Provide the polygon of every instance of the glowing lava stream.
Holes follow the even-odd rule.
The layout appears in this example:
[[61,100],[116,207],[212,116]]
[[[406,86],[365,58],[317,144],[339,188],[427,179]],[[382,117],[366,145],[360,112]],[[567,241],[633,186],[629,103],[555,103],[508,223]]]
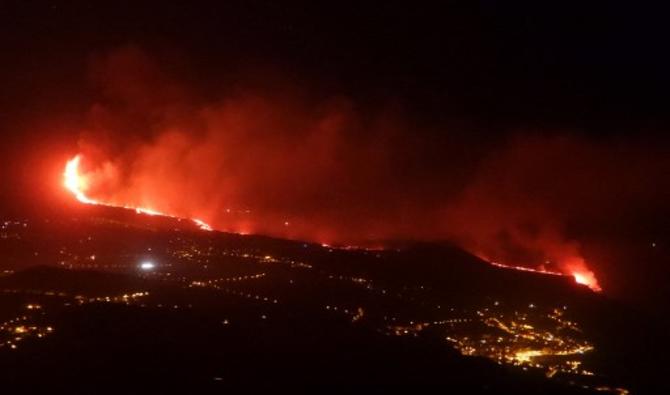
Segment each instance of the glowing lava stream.
[[580,271],[578,270],[574,270],[569,274],[546,270],[534,269],[528,267],[507,265],[498,263],[499,262],[488,261],[491,265],[502,268],[550,275],[559,276],[572,276],[576,283],[588,286],[592,290],[596,292],[600,292],[603,290],[599,285],[597,280],[592,272],[587,270]]
[[[116,205],[98,201],[92,199],[85,194],[87,187],[87,183],[85,178],[79,174],[79,167],[81,156],[77,155],[72,159],[67,162],[64,172],[64,184],[65,188],[72,192],[78,201],[87,204],[123,208],[135,210],[139,214],[155,215],[173,218],[180,218],[178,217],[146,208],[121,205]],[[199,219],[189,219],[194,223],[202,230],[212,231],[211,226]]]
[[[88,186],[86,178],[79,173],[79,167],[81,156],[77,155],[66,163],[64,174],[64,185],[76,198],[79,201],[86,204],[123,208],[135,210],[139,214],[155,215],[173,218],[181,218],[176,216],[156,211],[148,208],[136,207],[124,205],[118,205],[97,201],[87,196],[85,192]],[[581,265],[573,265],[579,267],[574,269],[569,269],[569,274],[551,271],[535,269],[519,266],[506,265],[491,261],[480,256],[494,266],[502,268],[559,276],[572,276],[577,283],[588,286],[592,290],[596,292],[602,291],[594,274],[586,268],[582,268]],[[190,220],[203,230],[211,231],[214,229],[202,220],[191,218]],[[354,249],[357,247],[347,246],[342,249]],[[322,244],[323,247],[332,248],[338,247],[331,247],[326,244]]]

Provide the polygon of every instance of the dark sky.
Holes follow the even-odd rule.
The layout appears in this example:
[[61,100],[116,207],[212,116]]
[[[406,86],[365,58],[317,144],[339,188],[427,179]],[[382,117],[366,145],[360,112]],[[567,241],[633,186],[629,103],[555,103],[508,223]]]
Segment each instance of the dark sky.
[[[531,265],[546,258],[561,260],[574,253],[585,257],[606,288],[619,295],[641,291],[652,277],[660,285],[670,274],[657,255],[642,265],[610,247],[626,239],[639,249],[667,231],[668,178],[670,59],[667,49],[670,30],[664,9],[633,5],[486,1],[433,5],[402,2],[240,2],[5,1],[0,4],[0,122],[3,187],[2,207],[51,199],[55,183],[41,182],[58,173],[63,161],[79,151],[113,162],[115,188],[107,195],[116,199],[138,196],[137,180],[155,177],[148,169],[176,176],[151,185],[164,196],[184,195],[176,185],[188,178],[190,188],[212,198],[184,202],[175,198],[159,203],[184,215],[204,215],[222,227],[247,226],[279,236],[317,238],[322,234],[342,242],[370,238],[453,239],[480,255],[503,257]],[[219,214],[226,204],[246,205],[260,214],[252,221],[231,225]],[[209,157],[210,178],[188,176],[199,171],[190,158],[195,155]],[[295,222],[295,231],[257,223],[283,222],[286,216]],[[167,156],[174,167],[158,166],[153,159]],[[236,194],[218,191],[211,185],[228,185]],[[186,137],[173,131],[188,128]]]
[[663,10],[643,7],[557,3],[479,1],[463,6],[444,4],[440,7],[403,2],[375,4],[309,2],[285,4],[258,1],[222,2],[88,2],[80,1],[44,2],[4,1],[1,6],[2,73],[6,76],[1,104],[16,108],[35,103],[35,96],[49,102],[53,95],[74,95],[70,84],[80,81],[90,54],[132,43],[173,54],[173,64],[167,66],[180,69],[204,88],[232,82],[230,75],[245,69],[270,65],[296,81],[319,84],[320,94],[341,93],[366,99],[399,97],[417,109],[435,116],[475,118],[495,124],[551,124],[576,126],[589,132],[626,132],[631,124],[637,127],[653,127],[667,122],[664,104],[669,87],[667,41],[669,31]]

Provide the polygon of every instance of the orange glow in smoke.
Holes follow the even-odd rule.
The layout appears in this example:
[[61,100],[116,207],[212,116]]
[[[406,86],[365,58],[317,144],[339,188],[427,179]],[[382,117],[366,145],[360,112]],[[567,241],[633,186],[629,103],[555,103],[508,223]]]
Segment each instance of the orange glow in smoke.
[[603,291],[599,284],[593,272],[588,270],[582,271],[574,271],[572,274],[574,278],[577,283],[585,285],[597,292]]
[[[63,174],[64,178],[64,187],[74,195],[78,201],[86,204],[125,208],[135,210],[138,214],[155,215],[176,218],[177,217],[147,208],[126,206],[120,206],[94,200],[86,195],[86,191],[89,186],[86,176],[80,174],[79,168],[81,156],[77,155],[66,163],[65,169]],[[210,225],[199,219],[190,219],[201,229],[211,231],[213,230]]]

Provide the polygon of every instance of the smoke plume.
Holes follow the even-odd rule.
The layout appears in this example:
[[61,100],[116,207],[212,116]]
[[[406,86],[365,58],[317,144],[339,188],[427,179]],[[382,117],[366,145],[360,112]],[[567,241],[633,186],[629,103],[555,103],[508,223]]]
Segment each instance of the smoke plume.
[[307,90],[277,81],[264,87],[245,88],[243,84],[226,88],[216,95],[202,95],[194,87],[165,71],[161,64],[137,48],[128,48],[97,58],[90,73],[100,95],[91,107],[81,132],[80,146],[91,197],[114,204],[144,207],[174,215],[205,220],[216,229],[244,233],[256,233],[335,244],[370,244],[395,239],[430,240],[448,239],[489,260],[593,277],[580,252],[578,229],[590,229],[594,223],[610,226],[612,214],[643,213],[664,198],[652,180],[669,169],[661,153],[641,155],[649,150],[648,144],[614,140],[592,141],[568,133],[520,131],[489,145],[447,125],[438,133],[417,122],[396,103],[370,109],[347,97],[314,98]]

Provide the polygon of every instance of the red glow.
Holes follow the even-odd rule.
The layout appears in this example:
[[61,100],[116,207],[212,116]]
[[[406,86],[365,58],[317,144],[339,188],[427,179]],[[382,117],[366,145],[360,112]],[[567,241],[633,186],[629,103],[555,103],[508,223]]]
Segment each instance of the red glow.
[[[63,173],[64,179],[64,185],[76,198],[80,202],[87,204],[108,206],[113,207],[117,207],[135,210],[138,214],[155,215],[176,218],[178,217],[164,213],[145,207],[134,207],[126,205],[117,205],[95,200],[86,195],[89,185],[87,177],[81,174],[79,168],[81,159],[81,155],[77,155],[67,162]],[[209,231],[213,230],[210,225],[199,219],[190,219],[201,229]]]

